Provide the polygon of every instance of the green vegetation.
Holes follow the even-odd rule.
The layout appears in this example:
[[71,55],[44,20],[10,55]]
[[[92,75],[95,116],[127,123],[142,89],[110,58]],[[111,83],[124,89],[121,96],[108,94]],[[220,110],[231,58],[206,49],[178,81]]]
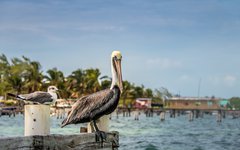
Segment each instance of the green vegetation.
[[229,99],[230,105],[229,103],[228,108],[235,110],[240,110],[240,98],[238,97],[231,97],[233,98]]
[[[111,79],[107,76],[101,76],[101,73],[99,69],[93,69],[93,68],[82,70],[84,69],[78,69],[73,71],[69,76],[65,76],[64,73],[56,68],[53,68],[46,71],[45,75],[41,69],[41,65],[39,62],[30,60],[30,59],[23,56],[22,58],[13,58],[9,61],[5,55],[1,53],[0,58],[0,96],[5,96],[5,99],[7,99],[6,94],[8,92],[17,93],[15,94],[24,93],[28,93],[39,90],[45,91],[49,85],[53,85],[57,86],[60,90],[60,97],[66,99],[71,98],[73,99],[110,87],[111,83]],[[161,102],[164,95],[171,96],[171,93],[167,89],[163,88],[153,90],[148,88],[146,88],[142,85],[138,86],[128,81],[123,81],[123,85],[124,89],[121,98],[122,98],[120,104],[127,105],[137,98],[141,97],[145,97],[152,98],[156,102]]]
[[17,101],[15,100],[0,100],[0,105],[9,106],[15,106],[17,103]]

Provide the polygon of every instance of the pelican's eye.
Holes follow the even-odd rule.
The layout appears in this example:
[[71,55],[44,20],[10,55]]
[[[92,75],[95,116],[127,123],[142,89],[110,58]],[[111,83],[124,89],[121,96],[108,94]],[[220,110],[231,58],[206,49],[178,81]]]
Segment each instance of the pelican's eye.
[[116,57],[118,56],[114,56],[113,58],[115,61],[123,59],[122,58],[122,56]]

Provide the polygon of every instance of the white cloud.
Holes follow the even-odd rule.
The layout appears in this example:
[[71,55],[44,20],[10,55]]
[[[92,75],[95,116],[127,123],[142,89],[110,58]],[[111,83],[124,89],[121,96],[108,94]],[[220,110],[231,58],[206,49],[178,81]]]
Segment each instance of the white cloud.
[[122,26],[108,25],[101,24],[93,25],[88,24],[90,25],[85,24],[87,25],[80,25],[75,29],[77,30],[91,32],[97,32],[102,31],[100,32],[105,31],[122,31],[126,29]]
[[148,65],[152,65],[162,69],[178,68],[182,67],[182,63],[180,61],[174,60],[167,58],[157,58],[153,59],[148,59],[147,62]]
[[231,87],[235,85],[237,81],[237,77],[236,77],[232,75],[226,75],[224,76],[217,76],[211,77],[209,78],[210,82],[211,82],[215,85],[219,86],[220,85],[224,85],[230,87]]
[[215,85],[221,84],[220,83],[221,79],[219,77],[213,76],[215,77],[211,77],[209,78],[210,82],[211,82]]
[[237,78],[234,76],[230,75],[226,75],[223,80],[225,84],[225,85],[229,86],[233,86],[236,82]]
[[192,77],[191,77],[187,75],[182,75],[182,77],[181,75],[179,79],[182,81],[187,81],[192,80]]

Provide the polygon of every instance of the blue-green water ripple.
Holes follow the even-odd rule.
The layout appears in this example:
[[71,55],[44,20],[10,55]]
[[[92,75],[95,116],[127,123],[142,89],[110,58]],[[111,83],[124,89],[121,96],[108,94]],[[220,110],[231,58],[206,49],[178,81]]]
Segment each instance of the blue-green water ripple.
[[[216,116],[206,115],[202,118],[198,118],[191,122],[188,121],[188,115],[171,118],[167,114],[166,120],[162,122],[158,116],[147,118],[142,114],[139,121],[135,121],[133,117],[125,117],[119,116],[118,120],[116,116],[112,116],[112,120],[110,122],[110,131],[118,131],[120,134],[120,145],[119,150],[188,150],[235,150],[239,149],[240,145],[240,119],[232,119],[231,117],[227,117],[220,123],[216,122]],[[4,116],[0,117],[0,137],[23,136],[24,132],[23,123],[24,125],[24,119],[23,115],[17,115],[16,117],[12,117]],[[80,126],[86,126],[86,124],[74,125],[69,125],[64,128],[60,128],[60,126],[62,119],[58,119],[55,117],[51,117],[51,134],[78,134]]]

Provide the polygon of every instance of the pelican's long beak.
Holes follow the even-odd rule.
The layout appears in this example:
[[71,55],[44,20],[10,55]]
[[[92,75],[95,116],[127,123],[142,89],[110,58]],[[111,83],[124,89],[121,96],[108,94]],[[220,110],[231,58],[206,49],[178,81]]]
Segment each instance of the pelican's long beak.
[[122,80],[122,76],[121,63],[121,59],[116,59],[118,60],[114,60],[116,68],[116,72],[118,81],[118,85],[121,92],[122,94],[123,89]]

